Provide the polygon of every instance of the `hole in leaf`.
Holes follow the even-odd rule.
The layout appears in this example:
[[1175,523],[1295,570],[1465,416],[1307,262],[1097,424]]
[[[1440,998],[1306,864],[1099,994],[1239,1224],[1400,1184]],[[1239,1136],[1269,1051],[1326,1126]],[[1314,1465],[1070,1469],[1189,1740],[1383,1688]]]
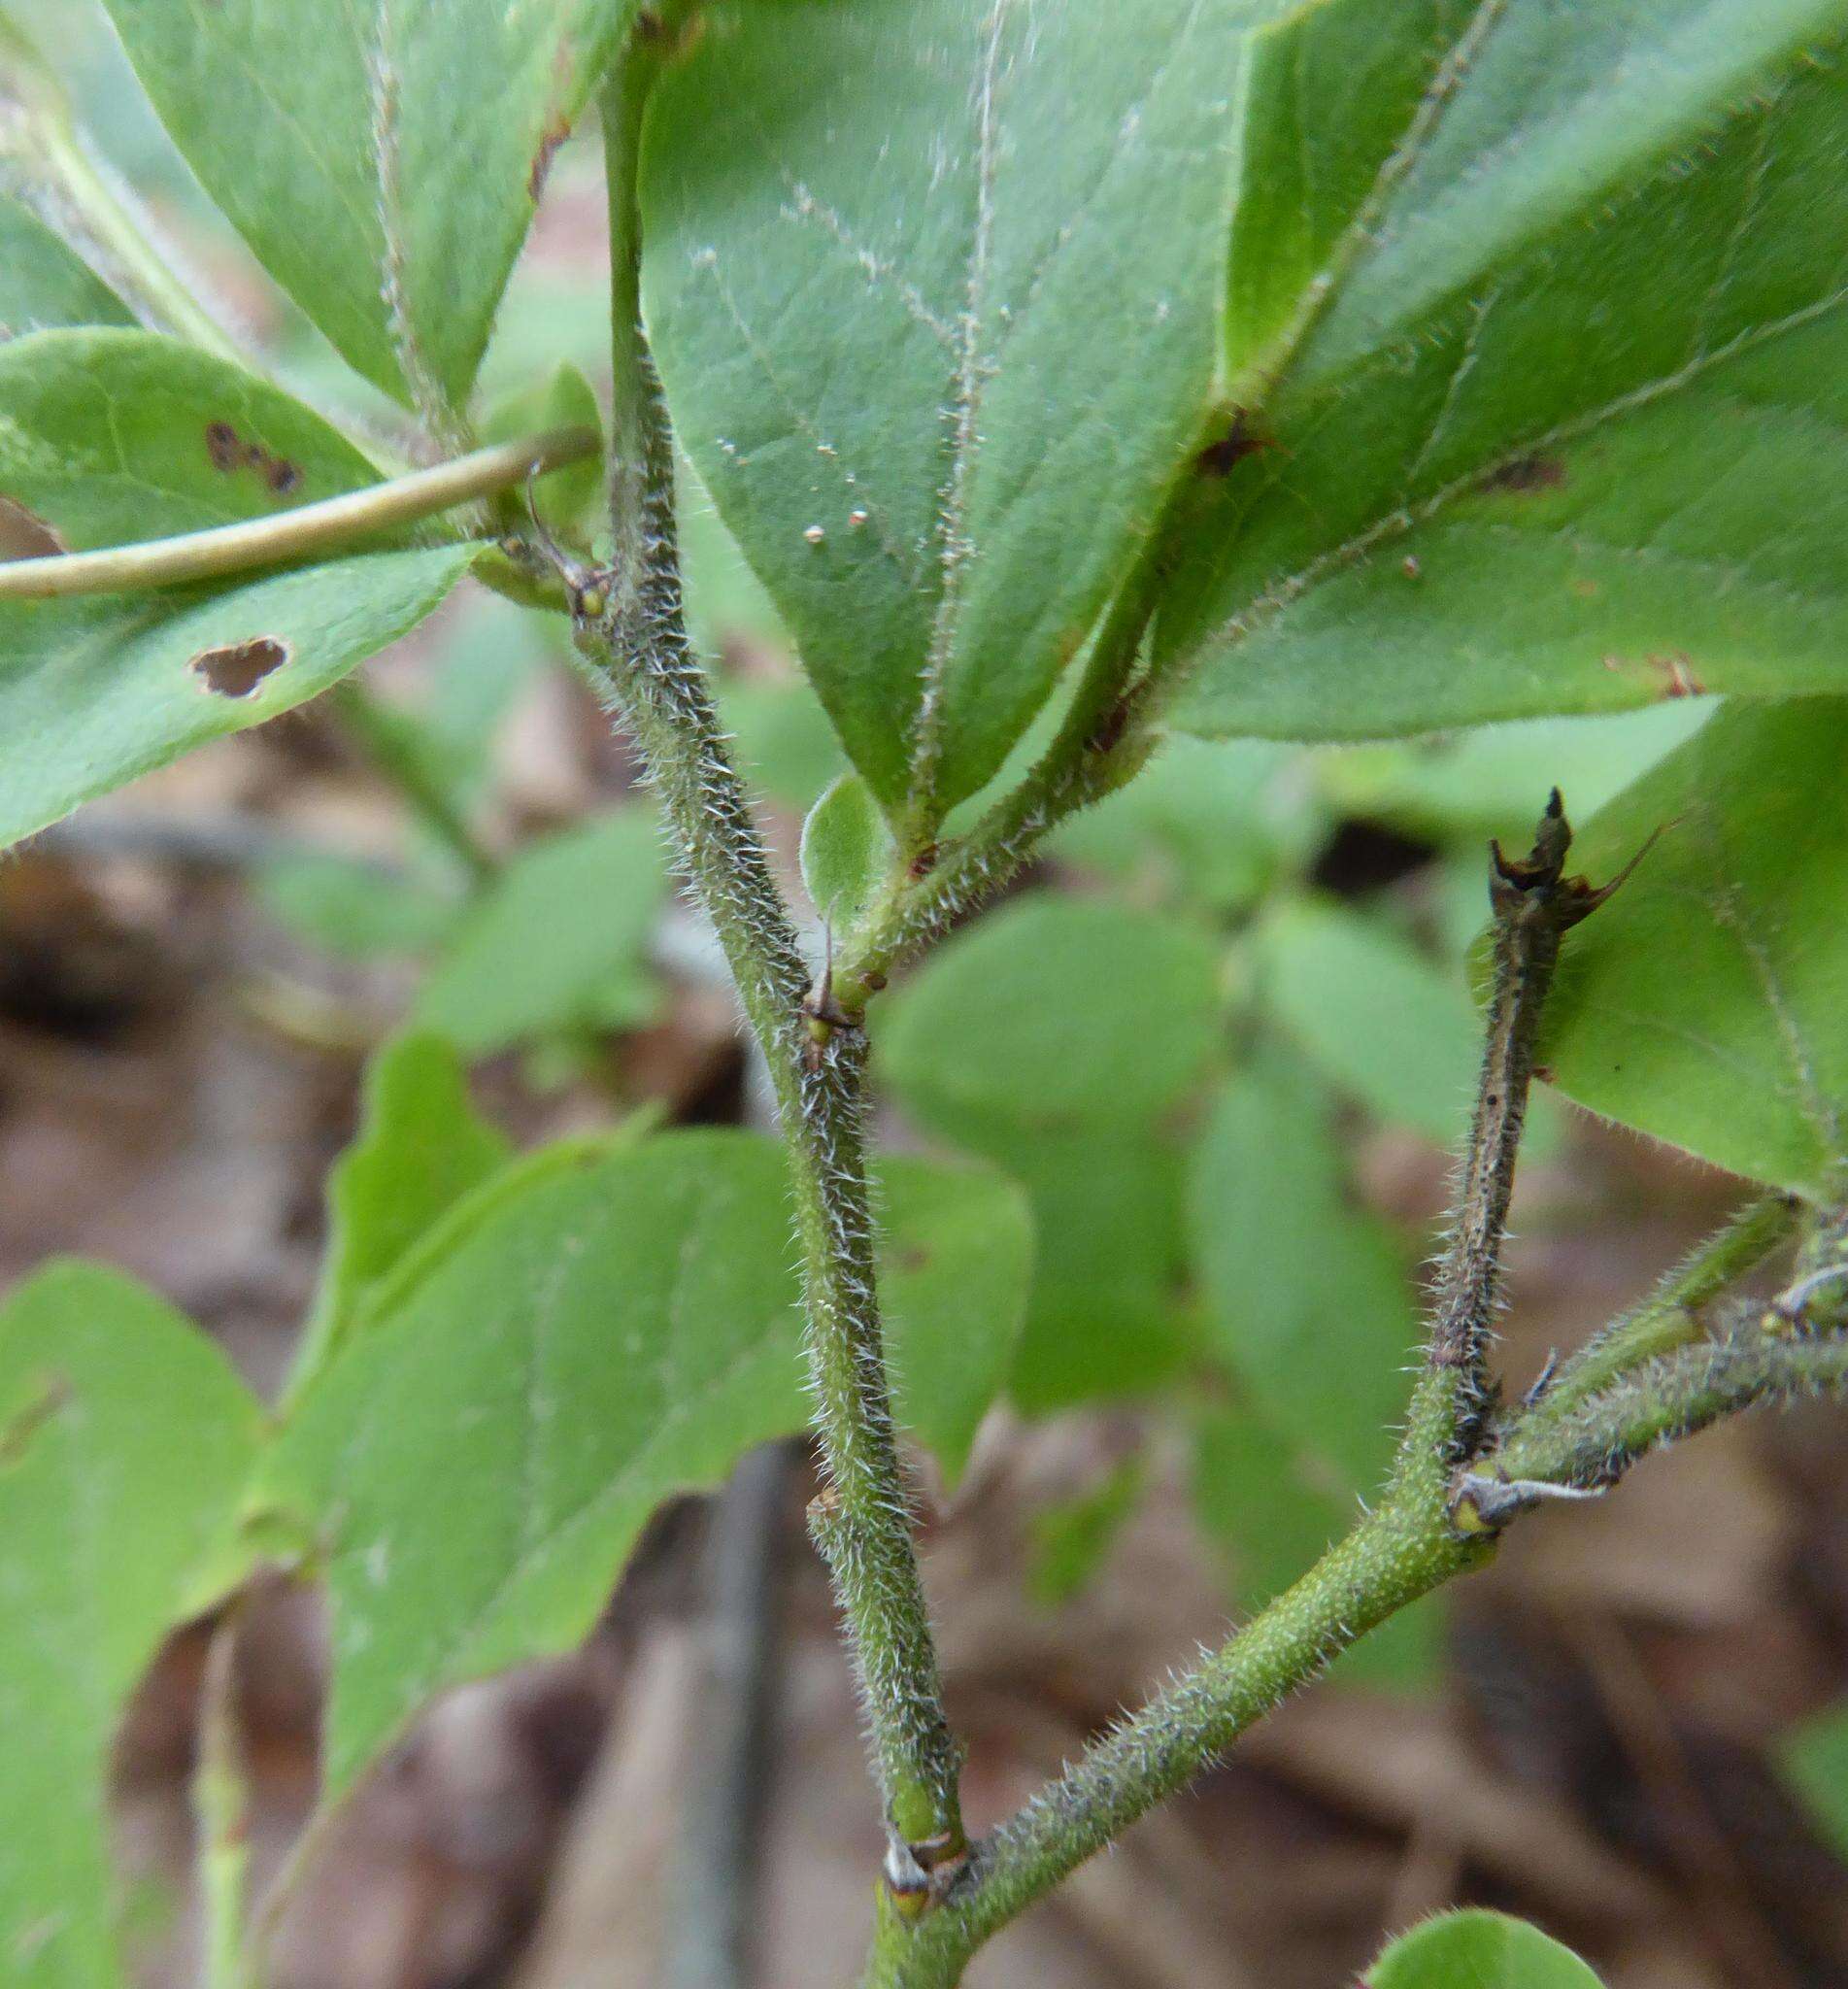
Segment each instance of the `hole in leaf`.
[[250,696],[266,677],[290,659],[291,646],[282,638],[259,636],[235,644],[214,647],[201,651],[190,659],[188,667],[208,691],[220,695],[240,698]]
[[50,523],[16,499],[0,495],[0,560],[61,555],[68,553],[69,547]]

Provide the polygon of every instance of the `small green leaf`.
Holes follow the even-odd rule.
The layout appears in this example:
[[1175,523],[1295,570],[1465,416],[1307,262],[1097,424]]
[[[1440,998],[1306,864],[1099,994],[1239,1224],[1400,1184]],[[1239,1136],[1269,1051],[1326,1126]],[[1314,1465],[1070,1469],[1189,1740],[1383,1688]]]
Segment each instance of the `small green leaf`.
[[1189,1223],[1194,1263],[1204,1291],[1209,1342],[1280,1433],[1330,1468],[1330,1482],[1349,1494],[1371,1494],[1385,1465],[1405,1396],[1404,1369],[1420,1337],[1406,1264],[1382,1223],[1352,1203],[1324,1089],[1296,1063],[1274,1054],[1232,1075],[1220,1093],[1194,1156],[1189,1194]]
[[437,1035],[413,1033],[398,1037],[377,1052],[367,1069],[358,1134],[332,1168],[328,1182],[328,1237],[319,1292],[289,1391],[296,1396],[322,1365],[340,1353],[366,1315],[382,1282],[411,1248],[457,1201],[503,1166],[513,1152],[507,1138],[474,1110],[460,1060],[453,1046]]
[[978,1138],[1145,1125],[1185,1096],[1212,1049],[1216,1026],[1218,962],[1212,943],[1189,925],[1108,903],[1041,894],[1004,908],[952,940],[924,967],[887,1017],[880,1044],[884,1071],[908,1112],[932,1130],[987,1152]]
[[1603,883],[1660,828],[1661,839],[1624,889],[1569,937],[1543,1023],[1539,1055],[1562,1091],[1582,1104],[1745,1175],[1807,1194],[1824,1195],[1848,1151],[1848,924],[1840,914],[1848,862],[1848,700],[1822,699],[1729,708],[1596,816],[1572,853],[1573,867]]
[[506,281],[530,221],[550,162],[635,11],[632,0],[539,0],[512,9],[499,0],[454,0],[437,9],[365,0],[334,10],[269,6],[262,0],[105,0],[131,61],[181,152],[260,260],[359,373],[441,424],[465,405]]
[[1551,712],[1614,711],[1705,689],[1768,696],[1841,688],[1848,679],[1848,569],[1835,501],[1846,462],[1838,391],[1848,353],[1838,244],[1848,232],[1848,179],[1833,169],[1848,139],[1848,84],[1836,0],[1664,0],[1592,10],[1466,0],[1322,0],[1256,37],[1238,148],[1227,327],[1235,398],[1263,441],[1203,497],[1155,639],[1160,667],[1194,671],[1173,722],[1203,734],[1352,739]]
[[[479,431],[484,442],[510,441],[554,428],[582,426],[600,436],[604,425],[596,394],[582,371],[568,361],[554,366],[550,378],[497,402],[484,418]],[[601,525],[606,504],[604,455],[600,447],[590,455],[538,478],[532,487],[532,502],[542,522],[564,538],[587,544]],[[523,509],[525,498],[523,491],[514,500]]]
[[1364,1989],[1599,1989],[1598,1977],[1568,1950],[1529,1924],[1496,1912],[1472,1909],[1440,1915],[1392,1941],[1363,1978]]
[[1026,1197],[1013,1182],[986,1168],[955,1167],[913,1159],[890,1159],[876,1171],[881,1219],[882,1293],[901,1420],[937,1458],[951,1487],[959,1479],[980,1423],[1005,1386],[1019,1340],[1033,1264],[1033,1229]]
[[104,596],[65,603],[26,602],[0,605],[0,739],[7,741],[0,782],[0,848],[53,823],[79,805],[216,739],[265,722],[319,694],[427,617],[464,573],[471,548],[441,547],[350,557],[203,594],[193,589],[151,597]]
[[415,1011],[418,1025],[447,1036],[472,1056],[487,1056],[553,1031],[582,1028],[612,1028],[640,1024],[655,1014],[659,994],[647,962],[647,947],[667,885],[658,828],[650,811],[627,807],[524,849],[507,864],[460,925],[422,987]]
[[18,1989],[113,1989],[121,1979],[115,1935],[105,1791],[110,1744],[132,1691],[168,1630],[213,1603],[241,1577],[249,1556],[237,1536],[237,1515],[260,1438],[260,1411],[214,1344],[145,1288],[96,1264],[54,1264],[16,1291],[0,1313],[0,1723],[6,1740],[0,1809],[0,1974]]
[[51,327],[84,325],[131,325],[135,320],[131,311],[68,245],[27,207],[12,197],[0,193],[0,341]]
[[1481,1061],[1481,1028],[1460,972],[1452,979],[1388,927],[1330,901],[1304,897],[1283,902],[1260,929],[1263,1004],[1330,1078],[1387,1123],[1418,1130],[1442,1145],[1454,1145],[1467,1125],[1476,1074]]
[[1122,1461],[1089,1491],[1033,1513],[1030,1523],[1031,1559],[1027,1575],[1027,1592],[1044,1607],[1056,1609],[1078,1595],[1093,1581],[1142,1493],[1146,1476],[1142,1458],[1133,1455]]
[[1185,467],[1211,392],[1242,29],[1280,0],[1240,0],[1215,8],[1159,0],[1084,11],[968,6],[963,0],[809,1],[734,11],[663,77],[651,106],[643,155],[646,310],[678,429],[731,530],[786,618],[854,763],[889,812],[912,799],[926,822],[982,786],[1028,724],[1139,548],[1166,485]]
[[800,861],[804,884],[819,914],[831,924],[837,934],[853,931],[892,868],[897,847],[870,791],[857,775],[844,772],[820,796],[804,822],[800,845]]
[[1843,1857],[1848,1857],[1848,1706],[1836,1704],[1785,1735],[1776,1754],[1783,1778],[1798,1797],[1831,1846]]

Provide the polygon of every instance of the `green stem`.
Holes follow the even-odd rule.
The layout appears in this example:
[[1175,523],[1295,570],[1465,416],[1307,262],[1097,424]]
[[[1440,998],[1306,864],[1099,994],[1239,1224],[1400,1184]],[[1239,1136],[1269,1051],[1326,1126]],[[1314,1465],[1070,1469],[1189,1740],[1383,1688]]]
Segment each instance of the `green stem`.
[[408,803],[411,809],[478,886],[490,879],[497,865],[435,778],[419,745],[415,725],[350,678],[337,687],[330,696],[346,729]]
[[103,272],[146,320],[218,355],[243,364],[247,357],[150,240],[148,229],[83,144],[66,93],[43,56],[14,21],[0,18],[0,56],[5,56],[7,87],[21,111],[17,130],[21,152],[58,211],[58,219],[92,244]]
[[968,1878],[944,1907],[912,1930],[890,1918],[882,1922],[866,1980],[869,1989],[950,1989],[978,1946],[1155,1806],[1179,1791],[1240,1736],[1377,1623],[1482,1559],[1483,1549],[1454,1536],[1440,1503],[1418,1506],[1391,1504],[1369,1518],[1228,1642],[1101,1740],[979,1848]]
[[715,927],[772,1079],[790,1161],[804,1263],[809,1357],[815,1384],[817,1426],[830,1483],[818,1528],[852,1638],[877,1771],[896,1842],[888,1873],[902,1892],[919,1869],[958,1859],[964,1846],[957,1793],[959,1756],[947,1723],[893,1430],[874,1276],[873,1230],[862,1153],[863,1036],[850,1029],[817,1042],[804,1012],[809,974],[686,633],[677,553],[672,442],[642,323],[636,171],[642,110],[659,59],[656,42],[639,34],[621,63],[605,101],[613,244],[612,560],[604,574],[570,576],[578,646],[642,748],[693,893]]
[[1643,1303],[1602,1331],[1559,1367],[1523,1421],[1529,1430],[1565,1417],[1626,1373],[1656,1357],[1704,1336],[1698,1310],[1766,1258],[1795,1232],[1801,1205],[1794,1197],[1774,1194],[1751,1204],[1668,1274]]
[[203,1989],[249,1989],[252,1979],[245,1927],[249,1867],[248,1818],[249,1789],[236,1715],[234,1669],[238,1606],[234,1601],[214,1634],[208,1651],[202,1687],[192,1799],[198,1837],[198,1865],[205,1925]]
[[569,427],[487,448],[450,461],[317,503],[221,527],[89,552],[0,563],[0,600],[63,598],[176,586],[305,559],[442,513],[588,456],[598,447],[598,438],[588,428]]

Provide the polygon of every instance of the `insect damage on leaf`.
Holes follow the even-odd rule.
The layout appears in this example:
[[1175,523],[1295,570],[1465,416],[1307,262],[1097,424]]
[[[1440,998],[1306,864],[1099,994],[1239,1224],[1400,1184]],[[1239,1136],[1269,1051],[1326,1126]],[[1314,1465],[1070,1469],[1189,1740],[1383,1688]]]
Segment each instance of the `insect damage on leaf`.
[[1664,699],[1677,699],[1705,694],[1707,687],[1694,671],[1690,657],[1683,652],[1665,654],[1652,654],[1639,659],[1614,655],[1604,657],[1604,667],[1615,674],[1638,668],[1658,675],[1662,681],[1659,695]]
[[7,559],[64,555],[71,549],[50,523],[17,499],[0,495],[0,559]]
[[291,658],[292,647],[284,639],[261,635],[237,643],[207,648],[190,658],[187,666],[208,691],[227,697],[241,698],[250,696],[263,680]]
[[1484,493],[1501,492],[1528,494],[1562,487],[1566,481],[1564,464],[1557,457],[1531,454],[1515,457],[1498,465],[1482,478],[1478,488]]
[[297,463],[278,456],[256,442],[246,442],[229,421],[214,421],[205,428],[205,446],[214,468],[226,476],[246,467],[254,471],[271,491],[280,496],[291,494],[303,482],[303,472]]

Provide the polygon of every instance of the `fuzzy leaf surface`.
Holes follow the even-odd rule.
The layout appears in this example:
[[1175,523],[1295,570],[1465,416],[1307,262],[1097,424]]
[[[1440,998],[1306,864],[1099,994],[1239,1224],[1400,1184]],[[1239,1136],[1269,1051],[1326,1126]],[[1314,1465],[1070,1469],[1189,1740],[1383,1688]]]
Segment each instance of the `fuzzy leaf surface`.
[[1567,1949],[1526,1922],[1491,1910],[1469,1909],[1437,1916],[1392,1941],[1363,1978],[1365,1989],[1598,1989],[1598,1977]]
[[1165,666],[1194,671],[1173,716],[1182,726],[1214,735],[1354,738],[1554,712],[1616,710],[1704,689],[1767,695],[1842,687],[1848,652],[1848,560],[1834,499],[1848,462],[1848,82],[1839,0],[1626,0],[1586,14],[1532,0],[1422,0],[1382,14],[1365,0],[1322,0],[1257,38],[1230,249],[1228,329],[1234,395],[1269,448],[1245,455],[1201,501],[1157,640]]
[[1240,52],[1248,24],[1277,12],[1277,0],[1135,0],[1104,10],[1033,9],[1012,0],[867,0],[854,6],[730,7],[658,89],[644,144],[645,305],[679,433],[728,525],[776,602],[856,766],[890,812],[910,801],[926,822],[982,786],[1025,728],[1135,554],[1164,490],[1194,447],[1213,383]]

